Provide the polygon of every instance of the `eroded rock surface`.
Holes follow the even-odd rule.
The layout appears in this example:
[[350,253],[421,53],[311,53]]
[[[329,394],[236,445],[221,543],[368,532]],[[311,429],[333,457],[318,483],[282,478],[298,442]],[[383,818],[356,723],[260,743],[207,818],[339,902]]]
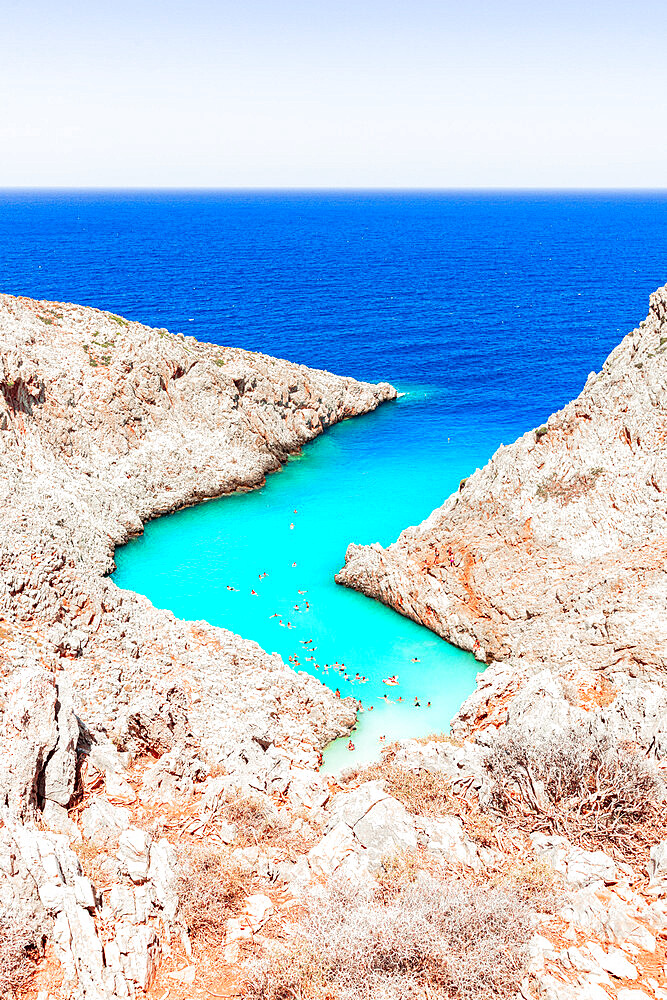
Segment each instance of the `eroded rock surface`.
[[[254,643],[203,622],[182,621],[108,580],[115,547],[139,532],[148,519],[192,503],[259,485],[291,455],[336,421],[369,411],[397,394],[389,384],[372,385],[242,350],[203,343],[89,308],[0,295],[0,907],[0,916],[22,928],[38,950],[48,941],[60,972],[53,996],[97,1000],[121,999],[148,991],[172,935],[188,941],[176,891],[177,855],[167,839],[155,835],[155,816],[168,832],[211,822],[223,793],[227,803],[253,790],[269,816],[275,809],[270,794],[309,796],[321,747],[355,723],[356,702],[338,699],[314,678],[295,672]],[[239,832],[232,822],[217,825],[231,844]]]
[[499,448],[487,465],[464,480],[459,490],[419,526],[406,529],[390,547],[350,545],[337,581],[381,600],[487,662],[508,659],[554,664],[581,657],[599,668],[664,668],[667,664],[667,578],[664,572],[667,530],[667,285],[651,295],[648,317],[617,346],[598,373],[591,373],[580,395],[536,430],[528,432],[511,446]]

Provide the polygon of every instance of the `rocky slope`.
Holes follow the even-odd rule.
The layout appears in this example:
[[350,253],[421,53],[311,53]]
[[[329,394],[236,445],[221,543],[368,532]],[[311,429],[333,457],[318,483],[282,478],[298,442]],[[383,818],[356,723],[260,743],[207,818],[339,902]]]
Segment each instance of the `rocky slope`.
[[[120,590],[105,576],[113,567],[114,547],[140,531],[147,519],[208,498],[259,485],[292,454],[335,422],[371,410],[397,394],[389,384],[370,385],[247,351],[204,344],[90,308],[1,295],[0,300],[0,646],[0,806],[4,813],[0,869],[6,874],[29,872],[39,888],[34,864],[41,857],[63,891],[36,907],[56,915],[68,977],[92,996],[115,995],[89,909],[90,888],[78,889],[81,872],[64,841],[31,829],[35,819],[66,837],[81,838],[70,812],[83,793],[82,774],[88,769],[117,802],[137,800],[123,773],[132,759],[175,753],[176,761],[153,778],[179,792],[215,769],[228,774],[252,770],[255,788],[264,790],[268,778],[287,788],[291,768],[316,768],[321,747],[354,724],[356,704],[336,699],[327,688],[246,640],[203,622],[181,622],[136,594]],[[18,878],[0,883],[0,903],[15,910],[21,899],[35,916],[34,886]],[[127,961],[147,963],[150,949],[139,933],[140,953]],[[77,968],[91,947],[94,968]],[[129,976],[120,993],[142,979]]]
[[88,308],[1,296],[0,301],[0,495],[4,514],[0,526],[0,616],[6,633],[2,655],[12,663],[37,660],[50,667],[65,668],[63,682],[75,686],[77,710],[90,726],[98,725],[126,738],[136,699],[146,702],[154,694],[160,702],[177,686],[192,726],[219,752],[232,746],[250,718],[261,728],[270,719],[279,737],[299,737],[319,746],[349,723],[350,709],[331,698],[326,688],[294,672],[253,644],[208,625],[179,622],[135,594],[121,591],[104,576],[112,569],[114,547],[140,531],[145,520],[207,498],[258,485],[292,453],[336,421],[370,410],[396,394],[389,385],[373,386],[238,349],[207,345]]
[[487,662],[509,658],[547,664],[563,663],[575,657],[599,668],[634,668],[661,671],[667,666],[667,577],[664,572],[667,532],[667,285],[651,295],[648,317],[616,347],[599,373],[591,373],[579,397],[549,418],[546,426],[530,431],[509,447],[500,447],[486,466],[463,481],[459,490],[419,526],[406,529],[390,547],[350,545],[337,580],[386,603]]
[[161,511],[258,482],[288,454],[333,421],[371,408],[395,393],[245,352],[202,345],[89,309],[3,298],[0,314],[2,353],[0,459],[4,515],[0,528],[0,995],[35,1000],[203,1000],[208,996],[317,1000],[667,1000],[667,700],[658,538],[666,513],[659,499],[665,293],[654,295],[648,321],[619,347],[579,400],[496,457],[420,528],[408,530],[390,550],[351,547],[344,576],[491,661],[455,720],[452,734],[387,747],[377,766],[333,780],[317,773],[318,747],[354,721],[355,708],[251,643],[201,622],[182,622],[105,579],[116,545]]
[[[436,774],[446,777],[455,803],[444,809],[466,819],[471,802],[494,821],[493,841],[505,872],[512,871],[512,843],[523,861],[537,859],[563,876],[555,922],[546,921],[534,942],[531,976],[522,983],[521,997],[638,999],[667,996],[667,884],[656,885],[654,871],[665,850],[667,749],[667,577],[665,570],[667,533],[667,285],[651,295],[648,317],[615,348],[599,373],[591,373],[580,395],[541,426],[498,452],[421,525],[407,529],[391,547],[350,545],[337,581],[380,600],[490,664],[453,722],[454,744],[435,740],[403,747],[395,760],[414,780]],[[641,959],[643,944],[633,939],[630,923],[650,929],[649,954]],[[588,868],[595,856],[620,866],[609,878]],[[594,836],[587,825],[603,800],[611,805],[616,819],[596,817]],[[596,846],[583,862],[588,874],[577,873],[576,851]],[[658,784],[642,791],[642,767],[651,768]],[[488,872],[498,868],[498,855],[479,860]],[[634,964],[614,967],[614,956],[638,959]],[[622,845],[614,834],[625,825]]]

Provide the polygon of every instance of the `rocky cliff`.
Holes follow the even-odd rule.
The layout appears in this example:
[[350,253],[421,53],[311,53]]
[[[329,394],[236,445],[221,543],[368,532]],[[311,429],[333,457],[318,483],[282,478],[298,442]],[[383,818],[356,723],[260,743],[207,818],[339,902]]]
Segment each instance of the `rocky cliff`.
[[[122,817],[116,833],[129,829],[128,856],[145,858],[145,870],[136,884],[151,886],[144,909],[106,961],[94,917],[97,906],[67,839],[81,842],[82,830],[72,819],[85,791],[84,772],[111,802],[128,804],[139,801],[127,779],[131,761],[172,760],[151,779],[169,802],[213,771],[227,775],[250,770],[256,794],[264,794],[268,779],[285,791],[293,767],[299,777],[317,766],[321,746],[349,729],[356,717],[356,703],[340,700],[316,680],[296,672],[252,642],[203,622],[180,621],[139,595],[118,589],[108,578],[115,547],[141,531],[147,519],[208,498],[259,485],[292,454],[335,422],[369,411],[397,394],[389,384],[372,385],[247,351],[202,343],[91,308],[1,295],[0,300],[0,664],[0,808],[3,812],[0,871],[17,878],[0,879],[0,908],[54,918],[60,960],[74,991],[90,997],[122,996],[147,983],[158,936],[154,926],[174,904],[165,887],[169,863],[165,849],[154,847],[158,874],[148,878],[150,839]],[[89,821],[107,837],[110,819]],[[111,908],[104,919],[123,923]]]
[[238,996],[251,1000],[405,1000],[667,1000],[667,693],[664,669],[664,586],[660,561],[665,520],[663,440],[667,291],[652,297],[649,319],[622,343],[576,401],[496,457],[436,513],[388,549],[351,547],[342,577],[490,661],[448,734],[386,747],[376,766],[332,779],[318,773],[319,747],[352,724],[357,708],[244,639],[202,622],[183,622],[107,580],[115,546],[161,512],[256,483],[333,421],[373,408],[396,393],[389,385],[370,386],[244,351],[203,344],[82,307],[0,297],[0,491],[0,996],[28,1000],[182,1000]]
[[662,671],[667,665],[667,577],[664,572],[667,534],[667,286],[652,294],[647,318],[621,341],[598,373],[591,373],[580,395],[539,428],[528,432],[511,446],[500,447],[485,467],[463,480],[458,491],[419,526],[406,529],[390,547],[350,545],[337,580],[391,606],[487,662],[511,658],[551,664],[580,658],[599,668],[633,668]]
[[[373,386],[242,350],[205,344],[89,308],[16,298],[0,296],[0,491],[3,513],[0,525],[0,614],[5,632],[2,654],[10,663],[33,659],[60,669],[76,689],[77,709],[87,721],[125,736],[135,702],[186,684],[189,721],[220,751],[233,745],[250,716],[260,726],[276,715],[276,700],[283,697],[277,727],[286,738],[297,735],[318,747],[348,723],[351,715],[323,688],[247,642],[208,625],[180,622],[133,593],[121,591],[104,576],[113,568],[113,548],[139,532],[148,519],[189,504],[259,484],[291,454],[335,422],[370,410],[396,394],[388,384]],[[304,697],[313,703],[310,713],[301,711]]]

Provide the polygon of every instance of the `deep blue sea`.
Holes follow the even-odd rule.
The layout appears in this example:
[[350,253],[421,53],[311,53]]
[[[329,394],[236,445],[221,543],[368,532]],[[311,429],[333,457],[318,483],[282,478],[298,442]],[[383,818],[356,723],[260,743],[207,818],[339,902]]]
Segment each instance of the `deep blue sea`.
[[[365,379],[391,381],[405,394],[398,402],[332,429],[254,493],[225,498],[150,523],[144,535],[117,552],[116,581],[184,617],[209,620],[245,635],[364,703],[352,753],[340,741],[327,752],[328,768],[376,755],[384,740],[442,730],[475,683],[476,661],[398,614],[332,583],[349,541],[390,543],[405,526],[421,521],[502,443],[508,443],[571,399],[623,335],[646,315],[649,292],[667,280],[667,194],[330,192],[0,192],[0,290],[19,295],[88,304],[207,341],[238,345]],[[383,680],[396,673],[400,684],[389,688]]]

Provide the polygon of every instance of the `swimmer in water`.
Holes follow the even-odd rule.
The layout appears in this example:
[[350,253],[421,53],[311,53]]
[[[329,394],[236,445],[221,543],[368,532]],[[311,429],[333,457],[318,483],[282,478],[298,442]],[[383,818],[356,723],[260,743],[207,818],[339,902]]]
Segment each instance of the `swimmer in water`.
[[429,708],[431,707],[431,703],[429,700],[427,703],[427,707]]
[[420,662],[419,658],[415,657],[413,657],[412,660],[412,662]]
[[355,750],[355,746],[351,739],[350,739],[348,743],[348,747],[347,747],[349,751],[353,751]]
[[414,706],[415,707],[421,707],[420,704],[420,703],[417,697],[415,697]]
[[257,596],[257,592],[253,589],[251,591],[251,595]]

